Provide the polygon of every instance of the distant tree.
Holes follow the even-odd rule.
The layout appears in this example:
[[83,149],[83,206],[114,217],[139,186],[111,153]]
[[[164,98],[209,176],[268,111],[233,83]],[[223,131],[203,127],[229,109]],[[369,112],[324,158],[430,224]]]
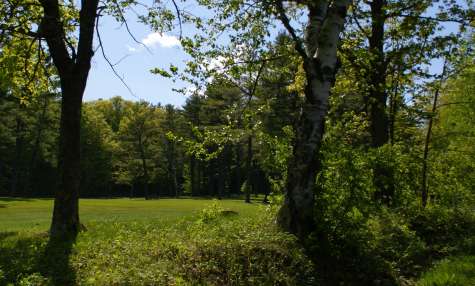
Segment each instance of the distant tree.
[[154,163],[153,156],[158,153],[156,149],[159,143],[159,129],[161,114],[161,109],[151,106],[145,101],[133,103],[126,109],[124,118],[121,121],[118,132],[120,150],[122,159],[120,163],[123,167],[118,169],[131,174],[126,176],[120,175],[122,177],[137,179],[142,183],[144,190],[144,194],[146,199],[150,198],[149,187],[152,178],[152,174],[156,167]]

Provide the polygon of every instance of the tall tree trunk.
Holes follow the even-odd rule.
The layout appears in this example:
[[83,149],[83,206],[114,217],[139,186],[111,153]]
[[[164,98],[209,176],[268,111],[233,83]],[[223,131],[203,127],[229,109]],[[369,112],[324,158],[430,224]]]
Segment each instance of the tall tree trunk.
[[80,127],[82,100],[83,94],[85,89],[93,55],[93,44],[95,24],[99,0],[82,1],[81,9],[79,13],[79,35],[77,48],[74,52],[68,50],[67,36],[63,24],[58,0],[40,0],[44,13],[39,29],[46,40],[55,66],[59,74],[62,93],[60,128],[60,146],[59,150],[60,186],[55,197],[53,216],[50,232],[52,236],[60,236],[64,237],[75,236],[81,228],[78,211],[80,183]]
[[170,185],[171,192],[170,193],[174,195],[176,197],[178,197],[178,191],[176,175],[176,160],[175,143],[172,141],[168,141],[168,182]]
[[397,85],[393,93],[390,98],[390,102],[389,123],[389,138],[391,145],[394,145],[395,141],[395,129],[396,115],[398,111],[398,101],[397,103],[398,95],[398,88]]
[[198,195],[201,196],[203,195],[203,172],[202,168],[203,165],[201,160],[198,160],[197,163],[197,179]]
[[145,199],[148,200],[149,198],[149,185],[148,187],[149,181],[148,168],[146,160],[145,152],[143,146],[141,136],[139,139],[139,146],[141,159],[142,165],[143,176],[144,194]]
[[16,117],[15,140],[15,147],[14,158],[13,162],[12,175],[10,187],[10,196],[18,196],[18,180],[21,167],[21,159],[23,151],[23,123],[20,117],[18,116]]
[[190,158],[190,170],[191,196],[196,196],[197,192],[196,187],[196,169],[195,171],[196,166],[195,159],[193,155],[191,155]]
[[434,95],[433,103],[431,111],[431,116],[428,123],[428,127],[424,144],[423,160],[422,171],[422,178],[421,197],[421,201],[422,207],[426,207],[428,199],[427,175],[428,164],[429,150],[430,141],[431,141],[433,123],[433,119],[436,112],[439,93],[440,88],[437,88]]
[[[372,148],[378,148],[389,142],[389,119],[387,113],[387,98],[388,96],[386,87],[387,67],[384,50],[385,23],[386,19],[385,9],[387,5],[386,0],[374,0],[370,3],[371,15],[371,33],[369,41],[370,64],[368,81],[369,89],[369,94],[366,103],[369,109],[371,142]],[[383,164],[377,164],[373,167],[374,171],[374,184],[376,188],[375,199],[380,200],[389,205],[394,194],[394,188],[393,171],[387,166]]]
[[225,170],[226,168],[224,164],[225,155],[225,151],[218,155],[217,161],[218,159],[217,166],[217,191],[218,199],[221,200],[223,196],[223,194],[225,183]]
[[235,182],[235,191],[234,189],[235,194],[239,194],[241,190],[242,177],[241,174],[242,154],[242,150],[241,145],[242,144],[238,143],[236,145],[236,163]]
[[72,77],[67,80],[61,79],[62,85],[62,97],[60,127],[60,146],[59,155],[60,185],[55,196],[54,207],[51,229],[52,236],[61,235],[75,235],[79,232],[81,227],[79,217],[79,202],[80,180],[80,129],[81,113],[82,95],[84,90],[74,84],[77,80]]
[[247,183],[245,196],[245,200],[246,204],[251,202],[250,198],[252,189],[253,189],[252,178],[252,160],[253,156],[252,147],[252,137],[251,133],[248,137],[247,144],[247,159],[246,163],[247,175]]
[[26,194],[33,189],[32,186],[31,175],[34,170],[36,166],[36,162],[39,149],[44,128],[44,123],[46,119],[46,113],[48,105],[49,99],[46,93],[43,97],[43,101],[41,113],[39,115],[37,120],[35,138],[31,155],[27,170],[25,176],[25,186],[24,190]]
[[370,60],[369,81],[369,97],[368,99],[370,119],[370,130],[373,147],[380,147],[388,142],[388,120],[386,112],[386,103],[387,99],[386,84],[387,64],[385,63],[384,48],[384,28],[386,16],[384,10],[386,4],[386,0],[373,0],[370,5],[371,9],[371,34],[369,38],[369,51],[371,56]]
[[314,192],[315,178],[321,167],[319,156],[324,130],[324,123],[328,107],[328,101],[337,69],[337,48],[339,44],[339,35],[343,30],[346,13],[351,1],[335,0],[330,5],[329,1],[321,1],[309,2],[309,16],[304,43],[292,27],[284,9],[282,2],[278,2],[278,11],[280,19],[294,40],[297,51],[303,59],[307,83],[305,90],[305,100],[295,133],[295,139],[293,147],[293,156],[289,164],[284,203],[278,214],[278,222],[281,227],[303,239],[314,230],[314,214],[313,210],[315,201]]
[[427,177],[428,167],[429,147],[432,135],[433,120],[437,110],[438,99],[439,95],[444,79],[447,67],[448,62],[447,58],[445,58],[440,79],[436,88],[434,95],[431,112],[431,115],[429,119],[427,132],[424,144],[423,160],[422,165],[422,175],[421,198],[421,204],[424,209],[427,205],[428,197],[428,190],[427,183],[428,179]]

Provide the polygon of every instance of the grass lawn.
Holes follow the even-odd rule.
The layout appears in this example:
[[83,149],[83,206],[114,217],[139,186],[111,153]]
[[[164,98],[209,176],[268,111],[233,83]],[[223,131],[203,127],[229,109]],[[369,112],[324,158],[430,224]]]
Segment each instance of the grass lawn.
[[212,201],[207,199],[163,199],[146,201],[142,199],[82,199],[80,203],[81,221],[88,228],[73,241],[51,241],[46,232],[50,222],[53,201],[49,199],[14,199],[0,198],[0,285],[214,285],[313,285],[315,281],[312,265],[294,238],[277,230],[273,222],[273,211],[259,203],[246,204],[241,200]]
[[[210,199],[159,199],[155,200],[133,199],[124,198],[122,199],[80,199],[80,214],[81,222],[87,226],[89,222],[95,222],[116,221],[120,222],[139,221],[146,222],[173,220],[186,216],[193,215],[210,204]],[[13,231],[26,231],[31,232],[47,230],[51,221],[53,203],[53,199],[39,199],[5,198],[0,198],[0,232]],[[246,216],[252,215],[259,203],[246,204],[241,200],[223,200],[219,203],[226,209],[232,210]]]

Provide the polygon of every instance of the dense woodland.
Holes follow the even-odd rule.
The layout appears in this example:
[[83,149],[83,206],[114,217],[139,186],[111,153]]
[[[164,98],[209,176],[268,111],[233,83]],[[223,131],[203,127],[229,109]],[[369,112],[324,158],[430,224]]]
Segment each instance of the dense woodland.
[[[119,97],[81,103],[92,54],[95,19],[107,14],[126,24],[125,14],[135,1],[106,1],[98,9],[98,1],[86,1],[81,8],[59,5],[55,0],[40,0],[39,8],[24,1],[8,1],[0,3],[0,196],[25,197],[56,197],[51,234],[79,231],[77,197],[141,197],[147,199],[170,197],[189,197],[240,198],[249,203],[255,194],[278,211],[274,214],[281,229],[296,235],[324,282],[334,285],[403,285],[402,277],[415,277],[435,260],[461,252],[473,255],[475,223],[475,93],[474,14],[472,1],[195,1],[217,17],[203,18],[181,9],[179,0],[169,7],[159,1],[138,19],[158,31],[176,30],[183,24],[194,25],[196,33],[180,37],[182,48],[191,58],[182,69],[171,63],[169,68],[158,67],[150,72],[159,76],[187,82],[193,87],[176,91],[187,98],[182,107],[127,100]],[[97,42],[96,57],[102,44]],[[227,41],[220,40],[225,32]]]

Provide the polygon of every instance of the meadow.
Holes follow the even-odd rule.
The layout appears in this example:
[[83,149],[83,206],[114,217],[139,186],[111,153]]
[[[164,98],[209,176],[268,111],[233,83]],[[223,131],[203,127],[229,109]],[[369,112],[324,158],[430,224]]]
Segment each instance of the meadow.
[[[222,285],[325,285],[325,281],[320,280],[312,262],[295,238],[278,230],[273,222],[275,213],[272,207],[263,205],[256,200],[249,205],[241,200],[177,199],[144,200],[140,199],[80,199],[80,209],[82,222],[86,228],[75,240],[58,241],[50,240],[47,233],[52,211],[53,200],[49,199],[28,199],[0,198],[0,285]],[[418,282],[412,281],[410,285],[430,286],[441,285],[473,285],[475,274],[473,256],[447,258],[425,273]]]
[[47,234],[53,201],[49,199],[13,199],[1,198],[0,207],[0,285],[235,285],[239,284],[268,285],[311,285],[316,281],[312,276],[312,265],[292,236],[279,232],[271,222],[272,210],[256,202],[247,204],[240,200],[178,199],[143,200],[137,199],[81,199],[80,204],[81,219],[87,230],[83,232],[73,241],[50,241]]

